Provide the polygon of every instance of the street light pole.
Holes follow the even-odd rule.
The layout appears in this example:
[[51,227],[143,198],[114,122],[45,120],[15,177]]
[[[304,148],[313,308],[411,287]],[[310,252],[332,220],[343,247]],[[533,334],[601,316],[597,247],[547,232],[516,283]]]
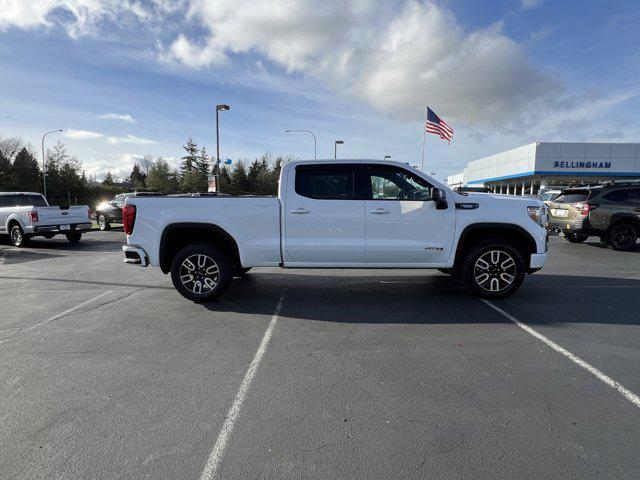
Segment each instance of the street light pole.
[[42,147],[43,177],[43,194],[46,200],[47,195],[46,186],[46,172],[45,149],[44,145],[45,139],[45,137],[50,134],[54,133],[58,133],[64,131],[61,129],[57,129],[59,130],[55,130],[44,133],[42,137]]
[[343,140],[336,140],[334,143],[334,159],[337,159],[337,145],[341,145],[345,143],[344,142]]
[[314,159],[317,159],[317,138],[314,132],[313,132],[309,130],[299,129],[301,130],[286,130],[285,133],[294,133],[303,132],[308,133],[312,135],[314,139]]
[[230,106],[225,104],[217,104],[216,107],[216,175],[219,174],[220,155],[219,150],[219,111],[228,111],[230,108]]

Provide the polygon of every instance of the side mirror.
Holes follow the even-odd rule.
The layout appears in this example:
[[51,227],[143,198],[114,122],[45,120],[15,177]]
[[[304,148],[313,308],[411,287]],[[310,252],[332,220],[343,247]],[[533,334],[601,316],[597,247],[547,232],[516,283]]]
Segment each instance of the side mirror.
[[436,188],[434,188],[433,193],[433,197],[435,204],[436,210],[443,210],[448,208],[448,203],[446,198],[446,194],[444,190]]

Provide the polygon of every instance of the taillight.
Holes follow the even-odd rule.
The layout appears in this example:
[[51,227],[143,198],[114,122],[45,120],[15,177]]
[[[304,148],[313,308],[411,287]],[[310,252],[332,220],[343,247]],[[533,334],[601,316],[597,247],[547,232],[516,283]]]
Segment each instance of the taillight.
[[125,204],[122,209],[122,213],[123,221],[124,231],[127,235],[131,235],[133,231],[135,222],[136,212],[136,205],[131,205]]
[[590,204],[584,203],[575,203],[571,205],[578,210],[581,214],[583,216],[587,216],[590,210]]
[[38,212],[36,211],[29,211],[28,213],[31,223],[37,222],[39,221]]

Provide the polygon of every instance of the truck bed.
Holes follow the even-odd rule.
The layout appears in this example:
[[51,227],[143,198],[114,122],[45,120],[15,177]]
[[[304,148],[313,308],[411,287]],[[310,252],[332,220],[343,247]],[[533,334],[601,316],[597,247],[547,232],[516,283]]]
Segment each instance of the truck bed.
[[168,226],[191,224],[215,224],[232,236],[238,245],[240,253],[240,259],[243,265],[268,266],[278,266],[281,260],[280,245],[280,226],[281,204],[277,197],[133,197],[127,199],[126,203],[136,206],[137,212],[134,230],[126,239],[129,244],[144,244],[148,249],[149,263],[153,266],[159,266],[159,253],[163,235]]

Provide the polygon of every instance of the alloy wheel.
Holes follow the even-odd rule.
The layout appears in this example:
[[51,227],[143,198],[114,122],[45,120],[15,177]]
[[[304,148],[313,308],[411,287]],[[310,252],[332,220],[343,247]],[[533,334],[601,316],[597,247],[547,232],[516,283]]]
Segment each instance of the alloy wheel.
[[15,246],[19,246],[22,244],[23,240],[23,236],[21,231],[19,227],[14,227],[11,231],[11,240],[13,245]]
[[210,257],[204,254],[195,254],[186,258],[182,263],[180,267],[180,280],[183,286],[192,293],[199,295],[206,295],[216,288],[218,284],[220,272],[217,263]]
[[623,225],[615,229],[612,235],[612,239],[613,243],[616,247],[624,249],[631,247],[634,242],[635,244],[635,233],[632,226]]
[[506,290],[512,285],[516,278],[517,272],[517,268],[515,260],[510,254],[503,250],[489,250],[478,257],[474,265],[474,277],[477,284],[483,289],[492,292],[500,292]]

